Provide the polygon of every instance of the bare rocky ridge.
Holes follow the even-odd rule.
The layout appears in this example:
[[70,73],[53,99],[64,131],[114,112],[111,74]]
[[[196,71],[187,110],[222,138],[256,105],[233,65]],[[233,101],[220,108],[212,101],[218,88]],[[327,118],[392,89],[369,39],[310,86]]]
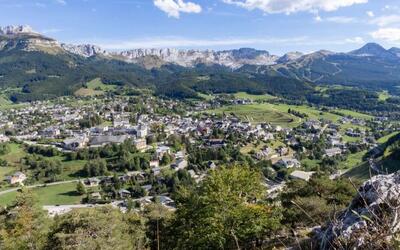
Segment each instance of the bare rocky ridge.
[[102,49],[98,46],[89,44],[76,45],[66,44],[61,44],[61,47],[65,50],[71,53],[79,55],[85,57],[90,57],[98,55],[108,56],[109,54],[108,52]]
[[0,27],[0,35],[5,35],[10,36],[8,35],[26,34],[39,34],[33,30],[30,26],[26,25],[19,25],[13,26],[15,25],[9,25],[11,26]]
[[362,185],[359,190],[359,194],[355,197],[349,207],[337,219],[332,222],[318,235],[321,249],[387,249],[383,247],[393,239],[396,234],[400,232],[400,172],[389,175],[381,175],[373,177]]

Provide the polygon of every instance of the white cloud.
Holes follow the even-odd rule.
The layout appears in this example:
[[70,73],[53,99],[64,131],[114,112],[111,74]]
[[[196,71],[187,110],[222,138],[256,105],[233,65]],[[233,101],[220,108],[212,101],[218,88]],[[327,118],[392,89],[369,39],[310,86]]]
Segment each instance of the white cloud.
[[61,5],[65,5],[68,3],[64,0],[55,0],[55,2]]
[[382,28],[378,30],[371,33],[371,36],[376,39],[381,40],[388,42],[396,43],[400,43],[400,28]]
[[387,16],[383,16],[375,18],[372,20],[371,21],[372,24],[375,24],[382,27],[394,24],[400,24],[400,15],[385,15]]
[[321,22],[323,21],[335,23],[353,23],[357,21],[354,17],[340,16],[335,16],[331,17],[323,18],[319,16],[316,19],[316,21]]
[[374,17],[375,15],[373,11],[367,11],[366,14],[370,17]]
[[177,37],[158,37],[154,38],[137,39],[126,41],[114,41],[106,42],[108,41],[93,42],[96,44],[105,49],[116,50],[124,50],[136,48],[206,48],[213,47],[236,46],[250,45],[271,44],[288,44],[304,42],[309,38],[305,37],[281,38],[235,38],[209,39],[193,39]]
[[322,22],[323,20],[321,16],[317,15],[316,15],[314,19],[314,20],[318,22]]
[[185,2],[182,0],[153,0],[156,7],[168,14],[169,17],[179,18],[181,12],[188,13],[200,13],[202,10],[201,6],[192,2]]
[[361,37],[353,37],[355,38],[351,38],[345,39],[346,43],[359,44],[364,44],[366,43],[364,39]]
[[[89,43],[97,45],[108,50],[119,51],[140,48],[200,48],[198,49],[222,48],[253,47],[264,47],[275,46],[278,44],[281,46],[312,46],[321,47],[335,45],[361,44],[365,43],[362,37],[335,39],[317,39],[305,36],[301,36],[299,37],[288,37],[284,38],[278,37],[241,38],[239,37],[229,37],[217,39],[195,39],[180,37],[155,37],[135,39],[119,41],[115,40],[95,40],[89,41]],[[81,41],[69,41],[69,43],[80,44],[84,42],[88,43],[88,39],[85,39]]]
[[46,29],[41,31],[41,33],[46,34],[58,33],[62,31],[62,29],[54,28],[49,28],[51,29]]
[[346,7],[351,6],[355,4],[363,4],[368,2],[368,0],[222,0],[224,3],[237,5],[237,6],[245,8],[249,10],[259,9],[267,13],[284,13],[288,14],[303,11],[309,11],[314,12],[319,10],[326,11],[334,11],[342,7]]

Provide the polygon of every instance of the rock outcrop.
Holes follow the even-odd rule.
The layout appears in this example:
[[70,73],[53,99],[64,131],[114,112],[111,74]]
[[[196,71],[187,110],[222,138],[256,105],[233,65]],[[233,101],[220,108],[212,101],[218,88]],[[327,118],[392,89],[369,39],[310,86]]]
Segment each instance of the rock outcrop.
[[396,234],[400,232],[400,172],[389,175],[379,175],[364,183],[360,188],[358,194],[353,200],[350,205],[340,216],[325,227],[318,235],[318,240],[320,244],[320,249],[390,249]]

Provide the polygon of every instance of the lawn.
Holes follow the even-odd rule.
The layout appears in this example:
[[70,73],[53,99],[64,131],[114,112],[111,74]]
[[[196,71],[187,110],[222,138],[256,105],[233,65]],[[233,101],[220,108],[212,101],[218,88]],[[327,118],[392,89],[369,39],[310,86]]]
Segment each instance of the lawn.
[[10,164],[16,166],[20,166],[21,164],[21,160],[26,154],[24,150],[23,151],[23,146],[20,144],[15,143],[11,143],[9,144],[10,148],[10,153],[6,154],[7,155],[0,156],[0,159],[4,159],[5,160]]
[[[76,183],[66,183],[68,184],[63,184],[51,186],[35,188],[32,190],[38,200],[39,205],[59,205],[74,204],[78,204],[82,201],[83,196],[76,194]],[[0,196],[0,205],[9,205],[14,201],[17,194],[17,191],[9,193],[4,195]]]
[[373,118],[373,116],[366,114],[355,111],[344,109],[335,109],[335,111],[339,112],[346,116],[350,116],[354,118],[369,120]]
[[12,103],[9,99],[2,95],[0,95],[0,106],[4,106],[12,104]]
[[212,100],[216,97],[214,95],[210,94],[208,94],[198,93],[199,96],[208,101],[211,100]]
[[351,169],[347,172],[344,175],[345,178],[352,178],[357,179],[363,181],[369,179],[372,174],[370,170],[370,167],[368,162],[365,162]]
[[294,127],[300,124],[300,119],[286,112],[281,111],[274,108],[275,105],[269,104],[251,104],[249,105],[241,105],[227,106],[212,110],[209,111],[209,113],[221,114],[223,113],[228,114],[233,113],[241,119],[247,121],[258,124],[266,122],[274,125],[278,125],[288,127]]
[[390,138],[397,135],[398,134],[400,133],[398,132],[394,132],[390,134],[383,137],[379,138],[377,142],[380,144],[386,143]]
[[[311,119],[316,120],[323,119],[337,122],[342,116],[328,112],[321,111],[313,107],[303,105],[295,106],[297,105],[261,103],[263,104],[238,105],[232,106],[225,106],[218,109],[210,110],[209,113],[214,113],[219,114],[224,113],[228,114],[233,113],[242,119],[245,120],[256,123],[268,122],[277,125],[292,127],[299,125],[302,121],[302,119],[288,113],[289,109],[308,115],[307,119]],[[351,115],[355,117],[371,118],[371,117],[357,112],[346,110],[337,110],[347,115]]]
[[[63,167],[63,172],[59,178],[61,180],[70,180],[75,179],[81,177],[80,171],[82,170],[84,166],[87,161],[82,160],[66,161],[64,157],[60,156],[56,156],[54,157],[47,157],[47,159],[59,160]],[[0,156],[0,159],[4,159],[8,161],[11,166],[15,166],[10,169],[15,169],[21,166],[21,159],[25,157],[28,154],[24,150],[22,144],[13,143],[9,143],[11,152],[3,156]],[[1,168],[0,169],[0,178],[2,173]]]
[[0,167],[0,182],[5,179],[5,177],[15,172],[17,170],[13,167]]
[[385,101],[389,98],[391,97],[389,93],[386,91],[381,91],[383,92],[378,92],[379,97],[378,95],[380,101]]
[[261,95],[257,95],[249,94],[245,92],[239,92],[234,94],[235,98],[242,99],[249,99],[255,101],[264,101],[269,100],[277,98],[271,95],[265,94]]
[[368,152],[366,151],[362,151],[357,153],[348,155],[347,160],[340,164],[343,168],[347,169],[356,167],[363,163],[363,156]]
[[74,94],[76,95],[74,96],[95,96],[102,95],[105,93],[103,92],[112,91],[116,89],[116,85],[108,85],[103,83],[100,78],[97,78],[87,83],[87,87],[78,89]]

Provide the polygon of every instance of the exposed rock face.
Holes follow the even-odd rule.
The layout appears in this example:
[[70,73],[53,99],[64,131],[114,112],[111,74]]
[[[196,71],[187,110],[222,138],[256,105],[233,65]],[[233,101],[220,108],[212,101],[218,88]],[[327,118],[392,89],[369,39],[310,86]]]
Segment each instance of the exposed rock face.
[[12,35],[23,34],[27,34],[31,33],[37,34],[30,26],[24,25],[11,26],[13,25],[10,26],[0,27],[0,35],[8,35],[6,36]]
[[67,51],[71,53],[79,55],[85,57],[89,57],[97,55],[104,55],[104,56],[108,55],[108,52],[95,45],[88,44],[78,45],[65,44],[61,44],[61,47]]
[[290,52],[288,53],[287,53],[283,56],[278,59],[277,63],[285,63],[299,59],[302,55],[303,57],[303,53],[299,52]]
[[376,176],[364,183],[360,189],[358,194],[344,213],[339,216],[336,220],[332,222],[318,235],[321,249],[390,249],[390,242],[394,235],[400,232],[400,172],[392,174]]
[[168,63],[174,63],[186,67],[190,67],[200,63],[209,64],[218,64],[233,68],[238,68],[246,64],[257,65],[268,65],[275,64],[279,57],[270,54],[266,51],[245,48],[235,50],[218,51],[206,50],[202,51],[198,50],[189,50],[167,49],[138,49],[126,51],[116,54],[129,61],[134,62],[140,58],[152,56],[155,56]]

